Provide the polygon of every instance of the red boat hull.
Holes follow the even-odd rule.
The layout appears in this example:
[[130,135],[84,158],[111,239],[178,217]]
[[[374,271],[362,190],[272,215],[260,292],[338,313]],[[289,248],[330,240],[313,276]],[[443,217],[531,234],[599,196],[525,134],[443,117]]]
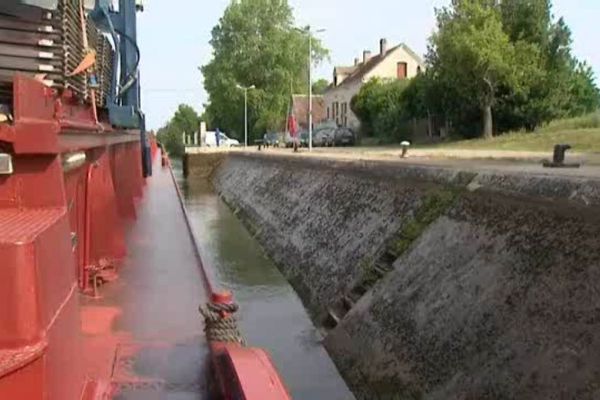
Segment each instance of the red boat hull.
[[[216,387],[225,399],[237,398],[269,400],[290,398],[284,385],[265,351],[224,343],[205,343],[203,322],[196,309],[213,295],[213,288],[194,241],[193,234],[167,159],[162,167],[156,144],[152,143],[155,174],[147,182],[143,179],[139,132],[124,132],[96,123],[90,107],[59,95],[30,78],[16,77],[14,84],[14,124],[0,124],[0,151],[12,155],[13,174],[0,175],[0,379],[0,399],[52,400],[109,399],[116,395],[125,400],[149,392],[158,399],[174,390],[205,399],[207,386]],[[211,383],[207,367],[210,359],[216,375]]]

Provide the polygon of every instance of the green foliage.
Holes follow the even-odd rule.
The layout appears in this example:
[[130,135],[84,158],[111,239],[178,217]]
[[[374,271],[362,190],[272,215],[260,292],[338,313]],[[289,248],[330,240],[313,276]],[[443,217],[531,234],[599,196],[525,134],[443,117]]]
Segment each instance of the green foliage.
[[380,276],[376,270],[375,266],[374,261],[370,260],[365,260],[360,263],[361,276],[360,278],[359,285],[365,288],[369,288],[373,286],[380,278]]
[[593,71],[591,67],[585,63],[579,63],[571,75],[569,93],[570,101],[567,106],[566,113],[569,116],[576,116],[591,112],[600,108],[600,92],[595,84],[595,79]]
[[592,129],[596,129],[600,128],[600,110],[592,113],[586,114],[581,116],[555,120],[540,129],[538,131],[544,133],[553,132],[571,130]]
[[387,141],[405,138],[409,134],[410,130],[403,129],[406,124],[407,116],[404,110],[403,93],[409,85],[408,81],[404,80],[383,80],[375,78],[366,83],[355,97],[351,100],[351,107],[354,112],[361,121],[362,136],[371,137],[375,136]]
[[319,79],[313,83],[312,90],[313,90],[313,94],[318,95],[322,95],[326,90],[330,84],[328,80],[324,79]]
[[182,103],[178,108],[174,115],[168,123],[158,131],[157,135],[158,139],[165,147],[169,154],[175,157],[180,157],[184,154],[183,133],[187,134],[191,138],[194,133],[199,131],[200,117],[193,108]]
[[405,224],[402,230],[394,241],[391,250],[398,258],[407,251],[414,241],[418,239],[428,227],[440,217],[454,203],[457,198],[458,194],[455,190],[449,189],[439,189],[431,192],[426,195],[421,205],[417,210],[413,218]]
[[[232,0],[217,25],[213,28],[211,43],[214,57],[209,63],[201,68],[204,78],[204,84],[209,97],[209,102],[206,106],[212,128],[219,128],[234,137],[240,139],[244,131],[244,93],[236,85],[248,86],[255,85],[257,89],[248,91],[250,136],[256,138],[267,130],[279,130],[284,126],[291,92],[298,93],[306,93],[308,85],[307,63],[308,51],[308,34],[294,29],[294,19],[291,8],[286,0]],[[313,38],[313,58],[317,64],[328,54],[318,39]]]
[[550,0],[453,0],[450,6],[436,10],[438,29],[431,37],[426,72],[399,86],[379,81],[368,82],[350,105],[362,122],[363,134],[368,138],[376,137],[379,142],[407,138],[407,123],[410,119],[435,117],[439,121],[446,121],[456,135],[469,138],[522,130],[531,132],[555,119],[573,117],[592,112],[600,107],[600,94],[591,68],[573,57],[571,32],[563,19],[553,20]]
[[440,143],[429,147],[441,149],[480,150],[532,151],[545,153],[551,155],[554,145],[560,143],[567,143],[573,146],[573,151],[584,153],[600,153],[600,111],[581,116],[555,120],[546,125],[541,126],[533,132],[520,131],[508,132],[491,140],[473,139]]
[[184,153],[184,146],[181,134],[168,122],[164,127],[160,128],[157,133],[157,137],[158,141],[162,143],[164,147],[171,156],[176,158],[180,158]]
[[531,50],[521,56],[533,63],[537,69],[535,73],[528,73],[524,91],[518,92],[504,89],[503,100],[498,110],[499,130],[504,131],[524,128],[528,131],[532,131],[538,126],[556,118],[578,115],[590,112],[598,107],[598,93],[591,70],[586,70],[586,66],[579,63],[571,54],[572,39],[570,30],[562,18],[553,23],[551,13],[551,5],[549,0],[531,0],[526,2],[519,0],[504,0],[500,6],[505,31],[518,46],[528,46]]
[[527,74],[520,69],[524,65],[517,58],[517,49],[504,30],[499,9],[488,0],[461,0],[452,3],[452,6],[437,11],[438,31],[431,37],[431,50],[427,58],[441,81],[451,83],[470,93],[482,113],[483,136],[491,137],[493,132],[492,108],[496,105],[498,87],[505,86],[512,90],[518,90],[522,76]]

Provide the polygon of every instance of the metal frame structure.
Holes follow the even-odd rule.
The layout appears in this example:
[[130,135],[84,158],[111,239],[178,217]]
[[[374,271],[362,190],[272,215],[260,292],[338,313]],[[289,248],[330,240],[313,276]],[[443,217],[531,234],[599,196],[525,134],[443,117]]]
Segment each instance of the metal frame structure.
[[[0,399],[90,400],[111,398],[113,388],[105,376],[91,377],[85,375],[85,366],[91,359],[104,357],[102,352],[83,354],[81,331],[82,310],[78,292],[94,297],[98,295],[97,281],[108,282],[114,279],[127,251],[125,225],[136,218],[136,206],[144,191],[145,178],[152,173],[151,162],[157,151],[156,143],[145,133],[144,116],[140,108],[139,73],[136,68],[139,58],[136,42],[136,0],[120,0],[119,12],[110,9],[107,0],[98,0],[92,15],[98,26],[113,36],[118,56],[114,58],[120,77],[113,74],[113,88],[106,108],[98,115],[93,102],[83,100],[72,91],[54,89],[31,77],[16,73],[12,82],[12,120],[0,124],[0,286]],[[245,347],[238,344],[214,342],[209,344],[216,386],[226,399],[290,399],[289,394],[268,356],[263,350]],[[180,232],[194,242],[192,232]],[[196,248],[199,268],[205,269]],[[213,287],[204,273],[208,289]]]

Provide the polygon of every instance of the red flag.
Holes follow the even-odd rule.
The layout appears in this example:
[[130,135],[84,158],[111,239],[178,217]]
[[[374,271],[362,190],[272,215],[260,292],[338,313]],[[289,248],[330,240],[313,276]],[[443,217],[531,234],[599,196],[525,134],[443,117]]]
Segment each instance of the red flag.
[[288,130],[290,134],[290,136],[295,137],[298,131],[298,127],[296,119],[293,114],[288,117]]

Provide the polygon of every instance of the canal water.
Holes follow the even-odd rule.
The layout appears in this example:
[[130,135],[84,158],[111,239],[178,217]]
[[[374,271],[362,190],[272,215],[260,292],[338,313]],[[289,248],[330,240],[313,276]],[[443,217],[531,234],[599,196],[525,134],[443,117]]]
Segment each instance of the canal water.
[[268,350],[295,400],[349,400],[354,398],[321,344],[318,330],[314,327],[297,295],[273,263],[263,253],[261,249],[243,225],[214,191],[210,183],[203,180],[184,180],[178,170],[179,181],[202,254],[206,263],[212,267],[212,274],[221,287],[228,288],[234,292],[241,309],[239,317],[240,330],[250,344]]

